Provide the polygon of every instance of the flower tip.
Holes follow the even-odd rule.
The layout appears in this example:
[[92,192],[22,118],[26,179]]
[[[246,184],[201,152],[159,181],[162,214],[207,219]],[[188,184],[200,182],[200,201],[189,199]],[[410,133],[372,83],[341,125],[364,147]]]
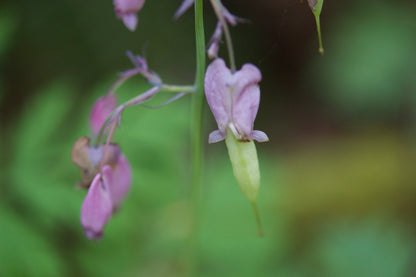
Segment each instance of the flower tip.
[[95,231],[88,228],[84,228],[84,232],[86,237],[90,240],[93,240],[97,241],[101,239],[103,235],[103,232],[101,231]]
[[81,208],[81,223],[85,233],[88,239],[96,240],[102,237],[103,232],[103,228],[110,218],[112,213],[112,204],[107,185],[105,184],[105,180],[102,179],[101,174],[98,173],[92,182]]
[[131,13],[123,15],[122,19],[124,24],[129,30],[133,32],[136,28],[138,23],[138,16],[134,13]]
[[268,142],[269,140],[268,136],[263,132],[258,130],[254,130],[251,135],[252,135],[252,138],[258,142]]

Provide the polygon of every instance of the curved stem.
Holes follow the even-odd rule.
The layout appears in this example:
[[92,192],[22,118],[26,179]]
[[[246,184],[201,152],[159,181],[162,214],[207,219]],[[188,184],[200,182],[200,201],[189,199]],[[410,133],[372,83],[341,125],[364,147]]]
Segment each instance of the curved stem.
[[227,48],[230,64],[230,68],[232,72],[236,72],[236,67],[234,54],[233,45],[228,25],[223,15],[222,10],[222,3],[218,0],[210,0],[211,3],[215,13],[223,28],[225,38],[226,42]]

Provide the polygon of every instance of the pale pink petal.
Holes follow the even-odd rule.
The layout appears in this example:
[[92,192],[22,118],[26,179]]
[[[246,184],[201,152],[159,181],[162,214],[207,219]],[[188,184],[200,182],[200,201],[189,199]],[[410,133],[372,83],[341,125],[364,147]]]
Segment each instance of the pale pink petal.
[[134,31],[136,29],[138,22],[138,17],[136,13],[127,13],[122,16],[122,19],[124,24],[130,31]]
[[209,136],[209,141],[208,141],[211,145],[211,143],[215,143],[221,141],[225,139],[225,133],[220,132],[219,130],[214,130],[216,131],[211,132]]
[[124,155],[120,155],[119,159],[114,168],[112,172],[112,179],[111,183],[109,187],[110,189],[110,193],[113,204],[113,210],[116,210],[120,204],[126,196],[130,189],[131,184],[132,176],[131,168],[129,163]]
[[92,183],[85,198],[81,208],[81,223],[83,227],[85,234],[88,238],[92,240],[96,240],[101,238],[103,234],[103,229],[105,225],[110,218],[112,213],[112,203],[109,192],[108,187],[105,181],[101,178],[101,174],[97,174]]
[[267,135],[263,132],[258,130],[254,130],[251,134],[252,138],[253,139],[257,141],[258,142],[265,142],[269,141],[269,139]]
[[231,111],[232,101],[231,96],[229,89],[226,84],[226,80],[230,79],[232,76],[231,71],[226,67],[225,63],[221,58],[217,58],[208,66],[205,77],[204,84],[205,92],[207,101],[216,120],[220,132],[224,133],[230,120],[231,115]]
[[111,93],[110,93],[98,99],[93,106],[92,110],[91,110],[89,123],[94,136],[97,136],[101,128],[104,123],[114,110],[116,108],[117,104],[117,100],[115,95]]

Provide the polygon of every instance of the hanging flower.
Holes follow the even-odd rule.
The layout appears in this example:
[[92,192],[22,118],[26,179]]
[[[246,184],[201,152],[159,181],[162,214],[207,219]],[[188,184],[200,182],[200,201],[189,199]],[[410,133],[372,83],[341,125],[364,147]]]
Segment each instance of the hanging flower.
[[[131,181],[131,169],[126,157],[122,154],[118,145],[112,143],[99,145],[95,146],[90,144],[91,140],[87,137],[82,137],[75,142],[72,151],[72,161],[81,169],[82,179],[79,186],[89,188],[81,209],[81,223],[84,229],[86,236],[90,239],[100,239],[103,234],[103,228],[112,215],[118,208],[130,189]],[[92,109],[90,116],[90,126],[95,140],[99,134],[107,130],[101,130],[106,120],[116,108],[116,100],[114,94],[108,94],[98,99]]]

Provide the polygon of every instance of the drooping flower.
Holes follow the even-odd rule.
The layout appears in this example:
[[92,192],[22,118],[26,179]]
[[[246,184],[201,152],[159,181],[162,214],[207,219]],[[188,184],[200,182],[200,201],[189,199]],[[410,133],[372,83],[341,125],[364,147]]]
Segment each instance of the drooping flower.
[[138,18],[137,14],[139,10],[143,7],[145,0],[114,0],[115,12],[117,17],[123,20],[123,22],[127,28],[131,31],[135,30],[138,22]]
[[260,97],[260,90],[258,84],[261,79],[261,73],[257,67],[251,64],[245,64],[242,69],[233,73],[230,69],[226,67],[225,62],[221,59],[217,57],[208,67],[206,73],[204,82],[206,98],[209,105],[218,125],[218,129],[209,135],[209,143],[214,143],[225,139],[227,130],[228,129],[233,132],[234,136],[241,141],[248,141],[255,140],[259,142],[269,141],[267,136],[263,131],[253,130],[254,122],[259,107]]
[[225,66],[225,62],[221,59],[217,57],[208,67],[206,72],[204,84],[206,97],[208,103],[218,125],[218,129],[209,135],[209,143],[214,143],[225,139],[234,174],[242,191],[253,207],[257,221],[259,230],[259,234],[261,237],[263,232],[261,226],[260,219],[256,203],[260,186],[260,173],[256,148],[253,140],[261,142],[268,141],[267,135],[261,131],[253,130],[254,121],[258,111],[260,99],[260,90],[258,84],[261,79],[261,74],[258,68],[251,64],[245,64],[239,71],[233,72]]
[[[89,188],[81,209],[81,223],[84,229],[86,236],[90,239],[98,239],[102,237],[104,227],[113,214],[118,208],[130,189],[131,181],[131,169],[126,157],[122,154],[118,145],[112,143],[97,145],[90,145],[91,140],[87,137],[82,137],[75,142],[72,151],[72,160],[81,170],[82,179],[80,183],[81,187]],[[98,134],[105,132],[102,129],[107,119],[113,112],[116,105],[115,95],[108,94],[97,100],[92,109],[89,122],[95,139]]]

